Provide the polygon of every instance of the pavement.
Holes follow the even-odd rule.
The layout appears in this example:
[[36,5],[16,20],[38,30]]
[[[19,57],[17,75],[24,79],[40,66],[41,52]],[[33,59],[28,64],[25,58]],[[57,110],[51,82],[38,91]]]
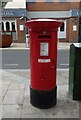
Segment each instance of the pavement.
[[[0,112],[0,118],[18,118],[21,120],[21,118],[79,118],[80,116],[80,102],[76,101],[73,101],[71,96],[68,93],[68,88],[69,74],[69,70],[67,69],[58,69],[57,72],[57,102],[56,106],[53,107],[49,109],[38,109],[34,107],[30,104],[30,92],[29,88],[30,84],[30,69],[3,69],[1,70],[0,71]],[[14,44],[13,43],[14,47],[12,46],[9,48],[6,49],[22,49],[27,49],[25,44]],[[70,47],[70,43],[58,43],[58,49],[69,49]],[[2,48],[3,50],[7,48]],[[2,89],[2,93],[1,91]]]
[[[26,43],[12,43],[10,47],[0,48],[1,50],[10,49],[10,50],[13,49],[29,49],[31,48],[27,47]],[[60,49],[69,49],[70,48],[70,44],[72,43],[62,42],[64,43],[58,42],[57,46],[59,50]]]

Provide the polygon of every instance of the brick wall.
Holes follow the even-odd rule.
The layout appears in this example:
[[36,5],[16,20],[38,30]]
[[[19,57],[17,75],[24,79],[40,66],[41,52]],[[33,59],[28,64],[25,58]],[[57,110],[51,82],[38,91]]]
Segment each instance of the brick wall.
[[69,28],[70,22],[69,24],[69,19],[67,19],[66,26],[66,42],[69,42]]
[[[79,1],[75,2],[64,2],[66,3],[62,2],[55,2],[49,3],[43,2],[29,3],[28,4],[28,11],[67,11],[73,9],[81,9],[81,2],[77,2]],[[76,18],[68,18],[69,19],[66,18],[64,19],[67,19],[66,28],[66,39],[63,40],[63,39],[58,40],[60,41],[73,42],[77,42],[78,40],[78,32],[79,22],[78,17]],[[77,29],[76,31],[73,31],[73,25],[76,25]]]
[[36,3],[28,3],[28,10],[31,11],[58,11],[63,10],[61,11],[66,10],[64,11],[68,10],[73,9],[78,9],[79,7],[79,2],[63,2],[65,3],[59,2],[48,3],[42,2],[38,2]]
[[81,9],[81,0],[79,4],[79,9]]
[[[17,19],[17,31],[18,41],[19,43],[23,43],[27,40],[26,39],[25,26],[25,19],[23,20]],[[24,25],[24,30],[22,32],[20,29],[20,25]]]
[[[67,40],[67,41],[72,42],[77,42],[78,40],[78,30],[79,22],[78,18],[70,18],[67,23],[67,38],[66,36]],[[73,25],[77,26],[76,27],[76,31],[73,31]]]

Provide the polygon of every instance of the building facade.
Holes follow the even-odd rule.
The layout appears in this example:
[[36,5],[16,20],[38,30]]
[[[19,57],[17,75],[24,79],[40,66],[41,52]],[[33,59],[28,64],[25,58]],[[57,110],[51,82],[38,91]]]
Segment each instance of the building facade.
[[[65,0],[57,0],[57,2],[54,2],[54,0],[26,0],[26,6],[25,4],[23,8],[20,8],[23,6],[22,3],[19,2],[22,5],[20,6],[19,7],[18,2],[16,3],[14,5],[12,1],[12,5],[10,5],[11,3],[9,1],[9,5],[6,5],[8,6],[4,8],[6,9],[2,9],[2,31],[7,33],[11,32],[12,36],[13,42],[20,43],[25,43],[26,41],[26,36],[27,30],[25,26],[25,24],[26,20],[30,19],[43,18],[48,18],[62,20],[63,22],[62,26],[58,29],[58,35],[59,41],[64,42],[78,42],[78,38],[80,31],[79,29],[81,29],[81,24],[79,24],[79,22],[81,18],[81,11],[80,13],[81,8],[81,4],[80,0],[77,0],[77,2],[68,2]],[[80,35],[81,37],[81,34]]]
[[13,42],[18,43],[25,43],[26,41],[26,33],[25,24],[27,15],[26,11],[26,7],[22,7],[24,8],[20,7],[24,5],[23,4],[22,1],[20,4],[22,5],[18,7],[18,2],[16,3],[10,2],[5,6],[7,7],[3,8],[1,14],[2,12],[2,33],[5,34],[10,34],[11,33],[12,34],[12,38]]
[[26,13],[25,9],[17,9],[19,10],[15,9],[17,10],[13,9],[3,9],[2,15],[3,13],[2,17],[3,15],[2,20],[2,30],[4,34],[7,33],[11,32],[10,33],[12,34],[12,38],[13,42],[20,43],[25,43],[26,41],[26,36],[25,27],[26,15],[25,11]]
[[81,8],[80,5],[81,7],[80,2],[80,0],[73,2],[68,2],[65,0],[59,0],[56,2],[53,1],[55,0],[41,0],[43,1],[36,0],[32,0],[34,1],[27,0],[26,2],[26,6],[27,12],[28,10],[27,16],[29,19],[44,18],[59,19],[63,21],[63,23],[61,27],[60,29],[59,27],[58,33],[59,41],[66,42],[78,42],[79,28],[79,12]]

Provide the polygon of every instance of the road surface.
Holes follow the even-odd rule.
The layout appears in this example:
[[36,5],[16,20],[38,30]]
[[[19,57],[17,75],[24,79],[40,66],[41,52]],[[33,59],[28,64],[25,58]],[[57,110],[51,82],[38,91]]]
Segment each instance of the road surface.
[[[21,50],[17,49],[19,50],[3,50],[1,51],[0,49],[0,55],[2,59],[3,60],[0,59],[0,65],[2,62],[2,69],[30,69],[30,60],[29,53],[30,55],[30,50],[24,49],[25,50]],[[69,67],[69,50],[58,50],[57,59],[57,68],[60,69],[68,69]],[[1,68],[1,64],[0,66]]]

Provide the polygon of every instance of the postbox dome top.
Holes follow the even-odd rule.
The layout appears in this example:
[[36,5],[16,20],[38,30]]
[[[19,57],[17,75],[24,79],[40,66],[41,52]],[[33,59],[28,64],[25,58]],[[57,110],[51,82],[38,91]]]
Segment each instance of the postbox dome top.
[[43,20],[43,22],[47,21],[47,22],[51,21],[55,22],[53,21],[58,21],[60,20],[52,19],[34,19],[36,20],[31,20],[31,22],[38,21],[42,22]]
[[34,29],[39,29],[40,27],[40,31],[42,29],[49,29],[47,28],[54,30],[52,29],[57,30],[58,28],[59,27],[60,27],[62,23],[62,21],[61,20],[51,19],[33,19],[35,20],[30,20],[25,23],[25,24],[28,28],[32,29],[36,30]]

